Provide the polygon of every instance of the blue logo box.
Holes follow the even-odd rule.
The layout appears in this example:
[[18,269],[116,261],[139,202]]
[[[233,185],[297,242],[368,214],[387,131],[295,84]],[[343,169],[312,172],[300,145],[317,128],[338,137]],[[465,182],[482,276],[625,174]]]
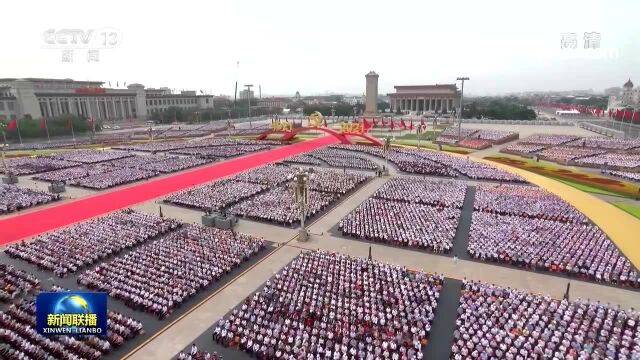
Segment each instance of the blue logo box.
[[107,294],[103,292],[68,291],[66,292],[40,292],[36,297],[36,329],[39,334],[44,335],[87,335],[106,336],[107,332]]

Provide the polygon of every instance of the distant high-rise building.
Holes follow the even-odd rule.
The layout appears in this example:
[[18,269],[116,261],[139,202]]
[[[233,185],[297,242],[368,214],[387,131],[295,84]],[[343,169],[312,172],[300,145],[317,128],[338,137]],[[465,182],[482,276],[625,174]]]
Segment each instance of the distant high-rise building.
[[243,90],[241,90],[238,95],[238,99],[243,100],[245,100],[250,98],[254,98],[254,91],[245,89]]

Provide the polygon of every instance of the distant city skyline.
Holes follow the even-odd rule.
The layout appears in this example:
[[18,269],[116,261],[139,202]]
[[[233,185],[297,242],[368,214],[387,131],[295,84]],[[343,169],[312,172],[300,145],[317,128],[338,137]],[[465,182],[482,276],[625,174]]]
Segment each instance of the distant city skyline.
[[560,91],[591,88],[598,92],[608,87],[619,86],[629,78],[640,79],[640,44],[637,40],[638,31],[630,15],[640,13],[640,1],[623,0],[612,3],[570,0],[561,2],[544,0],[526,5],[493,0],[482,2],[463,0],[454,6],[447,2],[428,3],[415,0],[402,0],[395,3],[327,1],[302,14],[299,2],[288,0],[202,3],[185,0],[177,6],[115,0],[95,11],[82,1],[47,2],[25,1],[5,3],[6,14],[29,14],[28,21],[18,16],[7,16],[3,22],[5,30],[2,35],[3,55],[0,59],[0,77],[38,77],[137,83],[152,87],[204,90],[214,94],[233,94],[236,80],[240,90],[244,84],[262,85],[262,94],[321,94],[329,92],[353,94],[365,93],[365,73],[374,70],[379,74],[379,94],[391,93],[394,85],[452,84],[459,75],[472,78],[465,86],[465,94],[479,96],[531,91]]

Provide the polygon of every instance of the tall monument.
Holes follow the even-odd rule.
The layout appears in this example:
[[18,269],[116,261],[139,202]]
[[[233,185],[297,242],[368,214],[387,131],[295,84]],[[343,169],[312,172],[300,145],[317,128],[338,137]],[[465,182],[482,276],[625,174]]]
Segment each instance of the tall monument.
[[366,87],[365,110],[365,115],[369,115],[369,116],[377,114],[377,109],[378,87],[378,77],[380,76],[373,71],[371,71],[365,75],[366,79]]

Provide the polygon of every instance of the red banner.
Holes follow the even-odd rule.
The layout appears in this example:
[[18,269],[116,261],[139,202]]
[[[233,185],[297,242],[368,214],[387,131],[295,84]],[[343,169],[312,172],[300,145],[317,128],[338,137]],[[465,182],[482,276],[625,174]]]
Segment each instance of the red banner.
[[106,89],[99,87],[78,87],[80,88],[75,88],[74,91],[77,94],[102,94],[106,93]]

